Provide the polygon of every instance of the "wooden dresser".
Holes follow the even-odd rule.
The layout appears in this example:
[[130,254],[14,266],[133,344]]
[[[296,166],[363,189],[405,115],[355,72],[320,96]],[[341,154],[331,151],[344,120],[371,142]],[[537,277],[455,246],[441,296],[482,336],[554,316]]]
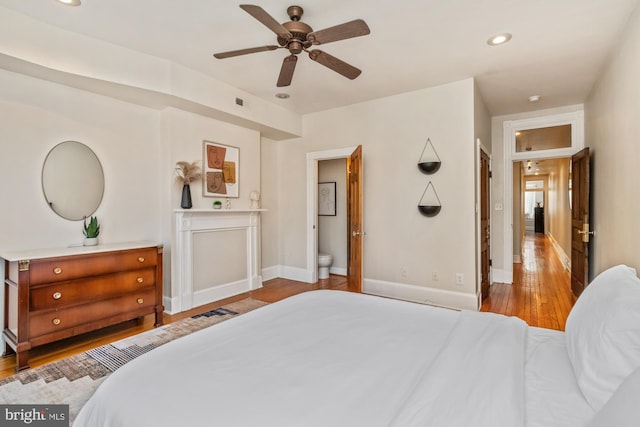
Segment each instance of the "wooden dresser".
[[5,355],[16,352],[16,371],[28,368],[28,351],[34,347],[154,313],[156,327],[161,325],[164,308],[162,304],[162,245],[149,242],[132,242],[129,243],[5,253],[0,255],[5,260],[4,303],[4,325]]

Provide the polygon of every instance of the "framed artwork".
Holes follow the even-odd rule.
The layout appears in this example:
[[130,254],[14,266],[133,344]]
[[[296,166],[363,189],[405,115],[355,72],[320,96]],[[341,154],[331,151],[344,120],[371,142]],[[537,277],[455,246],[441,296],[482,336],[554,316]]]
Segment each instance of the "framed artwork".
[[208,141],[204,141],[203,148],[203,171],[204,177],[203,196],[208,197],[226,197],[235,198],[239,197],[239,184],[238,180],[239,176],[239,148]]
[[336,182],[324,182],[318,184],[318,215],[323,216],[336,216]]

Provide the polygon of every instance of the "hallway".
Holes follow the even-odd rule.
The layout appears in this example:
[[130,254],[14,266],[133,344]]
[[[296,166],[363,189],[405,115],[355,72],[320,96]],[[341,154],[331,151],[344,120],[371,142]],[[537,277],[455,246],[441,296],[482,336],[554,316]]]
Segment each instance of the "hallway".
[[495,283],[491,286],[489,296],[482,304],[481,311],[493,312],[518,317],[526,321],[529,325],[559,330],[564,330],[566,319],[576,299],[570,289],[570,273],[565,270],[548,238],[542,234],[526,233],[523,243],[523,255],[521,264],[514,264],[513,285]]

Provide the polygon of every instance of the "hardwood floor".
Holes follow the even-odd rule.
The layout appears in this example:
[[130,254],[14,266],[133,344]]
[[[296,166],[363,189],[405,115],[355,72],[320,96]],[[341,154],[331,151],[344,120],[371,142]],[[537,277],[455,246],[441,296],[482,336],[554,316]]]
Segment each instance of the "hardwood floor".
[[[576,299],[570,289],[570,277],[559,260],[547,238],[543,236],[525,236],[523,263],[514,265],[514,285],[496,284],[491,286],[489,296],[483,304],[481,310],[520,317],[532,326],[563,330],[568,314]],[[103,345],[128,337],[153,328],[153,314],[140,319],[127,322],[75,337],[31,349],[29,359],[31,367],[37,367]],[[283,279],[275,279],[265,282],[263,288],[219,301],[184,312],[173,315],[164,315],[164,323],[166,324],[249,297],[271,303],[299,293],[317,289],[331,289],[348,290],[346,277],[333,275],[328,279],[312,284]],[[0,379],[13,375],[15,368],[15,356],[0,357]]]
[[[95,348],[139,333],[153,328],[154,316],[150,315],[143,318],[123,323],[85,334],[38,347],[30,350],[29,359],[30,366],[33,368]],[[328,289],[347,290],[347,277],[331,275],[329,279],[325,279],[313,284],[306,283],[283,279],[275,279],[265,282],[262,288],[209,304],[195,308],[191,310],[173,315],[164,314],[164,324],[169,323],[223,306],[232,302],[250,297],[254,299],[272,303],[296,294],[317,289]],[[0,379],[13,375],[15,371],[15,355],[0,358]]]
[[570,288],[570,273],[564,267],[555,252],[549,239],[540,234],[526,234],[523,244],[523,259],[521,264],[514,264],[513,285],[496,283],[491,286],[489,297],[484,301],[481,310],[519,317],[527,322],[531,326],[535,326],[563,331],[567,317],[576,300]]

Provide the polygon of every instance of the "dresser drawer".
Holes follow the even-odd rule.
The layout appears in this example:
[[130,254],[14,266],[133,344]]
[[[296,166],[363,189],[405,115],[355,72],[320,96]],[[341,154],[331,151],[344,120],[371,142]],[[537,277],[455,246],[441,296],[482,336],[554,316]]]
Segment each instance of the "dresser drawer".
[[150,313],[156,305],[155,294],[155,289],[151,288],[142,291],[129,294],[114,298],[65,308],[64,310],[52,310],[39,313],[32,313],[30,318],[29,331],[30,337],[34,338],[45,334],[54,333],[67,329],[87,324],[96,321],[101,321],[110,317],[133,312],[147,308]]
[[146,269],[110,274],[89,278],[32,287],[30,294],[30,312],[42,310],[61,308],[65,306],[94,301],[101,299],[112,298],[125,293],[129,293],[155,286],[155,267]]
[[30,264],[30,286],[41,284],[65,281],[104,274],[156,266],[158,257],[158,247],[98,253],[55,258],[48,258],[33,260]]

